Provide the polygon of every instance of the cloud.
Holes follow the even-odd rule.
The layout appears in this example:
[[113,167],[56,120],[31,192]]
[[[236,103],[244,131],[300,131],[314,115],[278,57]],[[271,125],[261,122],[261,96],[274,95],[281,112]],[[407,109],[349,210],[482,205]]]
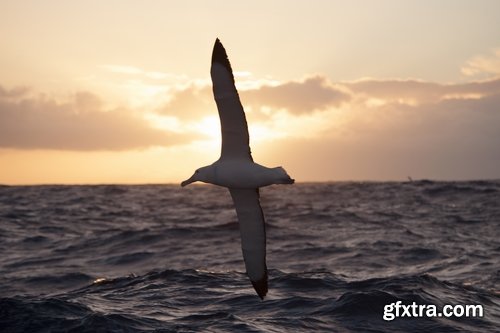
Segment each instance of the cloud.
[[115,65],[102,65],[101,68],[114,73],[134,75],[143,74],[144,71],[136,67],[131,66]]
[[[392,79],[384,80],[366,79],[350,82],[331,83],[327,78],[318,75],[299,81],[286,81],[271,85],[264,84],[254,88],[240,89],[239,93],[248,117],[256,121],[267,121],[280,111],[285,110],[289,116],[296,117],[307,116],[334,109],[348,110],[355,107],[359,108],[360,104],[379,106],[392,103],[414,105],[430,103],[437,103],[443,100],[454,99],[477,99],[500,93],[500,79],[494,79],[464,83],[445,84],[418,80],[404,80]],[[216,115],[217,111],[210,84],[191,84],[181,89],[172,90],[170,100],[163,106],[155,111],[160,114],[173,116],[184,121],[195,121],[204,117]]]
[[[411,140],[415,143],[437,144],[430,139],[441,139],[448,137],[447,141],[457,144],[467,138],[480,138],[484,142],[492,140],[499,144],[500,134],[500,93],[484,97],[468,99],[445,99],[435,103],[428,103],[416,105],[409,105],[394,103],[387,104],[369,112],[362,110],[357,111],[359,120],[356,124],[352,124],[352,130],[356,130],[362,133],[376,133],[391,140],[398,140],[402,141]],[[367,117],[369,122],[363,121],[363,112]]]
[[11,89],[7,89],[0,85],[0,98],[18,98],[27,94],[29,90],[28,88],[24,87],[16,87]]
[[[240,89],[239,93],[243,104],[250,118],[264,117],[261,111],[265,108],[282,109],[293,115],[301,115],[321,111],[338,106],[345,102],[349,101],[350,97],[346,92],[335,86],[326,78],[322,76],[313,76],[300,81],[293,81],[283,82],[273,85],[262,85],[256,88]],[[171,100],[163,107],[157,110],[159,113],[174,116],[186,120],[192,120],[216,114],[217,110],[210,85],[202,85],[193,84],[173,92]]]
[[[293,135],[273,141],[272,145],[265,146],[263,155],[270,165],[279,163],[285,165],[290,173],[301,175],[306,179],[314,179],[315,175],[328,175],[332,180],[373,179],[405,179],[409,175],[418,178],[456,179],[499,178],[500,156],[498,149],[500,145],[500,79],[454,84],[449,84],[412,80],[368,80],[338,83],[341,90],[348,90],[351,98],[338,108],[311,115],[328,123],[329,127],[322,131],[308,127],[304,131],[316,134],[305,137]],[[376,99],[379,103],[368,103]]]
[[109,72],[117,74],[129,75],[136,76],[143,76],[152,79],[159,80],[166,79],[187,80],[187,76],[183,74],[180,75],[178,74],[167,73],[158,71],[146,71],[137,67],[132,66],[116,65],[108,64],[100,66],[103,69]]
[[328,108],[339,106],[340,104],[349,100],[350,96],[343,91],[334,86],[326,77],[319,76],[310,77],[300,81],[290,81],[274,86],[268,86],[264,85],[257,89],[246,90],[241,92],[243,101],[256,108],[265,107],[269,107],[279,109],[285,109],[292,114],[298,115],[318,111],[324,110]]
[[[460,168],[460,164],[470,164],[473,159],[489,165],[500,165],[500,156],[496,153],[500,144],[500,78],[466,83],[445,84],[418,80],[365,80],[333,83],[321,75],[299,80],[246,86],[251,88],[239,89],[253,135],[252,142],[257,146],[267,140],[274,153],[293,141],[311,143],[310,150],[329,160],[345,159],[346,175],[360,164],[378,163],[380,169],[394,170],[394,164],[412,166],[403,161],[403,156],[424,169],[426,163],[438,163],[449,168]],[[207,117],[218,117],[210,83],[205,81],[193,81],[182,88],[170,88],[168,102],[160,108],[153,110],[155,114],[168,120],[165,130],[150,127],[151,123],[126,108],[108,110],[97,96],[90,93],[77,93],[69,101],[61,102],[44,96],[32,97],[27,89],[0,89],[0,147],[65,149],[70,150],[124,150],[158,145],[166,146],[189,142],[201,137],[199,130]],[[278,143],[284,138],[283,144]]]
[[408,175],[414,178],[451,179],[472,179],[499,178],[500,156],[498,148],[500,144],[500,93],[475,99],[444,99],[436,102],[411,105],[394,102],[374,107],[368,107],[362,103],[350,105],[342,114],[349,117],[343,124],[340,131],[332,121],[330,130],[325,131],[323,135],[304,138],[288,137],[283,140],[275,140],[271,146],[259,147],[264,150],[263,157],[269,165],[284,165],[290,173],[305,180],[313,180],[318,174],[333,180],[383,180],[396,179],[405,180]]
[[162,107],[157,110],[157,113],[165,115],[173,116],[182,120],[195,120],[200,119],[205,116],[212,116],[217,114],[217,110],[215,102],[213,98],[211,86],[191,84],[186,87],[174,91],[170,100]]
[[[403,156],[425,169],[425,163],[436,163],[451,168],[457,168],[457,163],[471,164],[468,159],[478,158],[500,166],[500,156],[494,152],[500,144],[500,79],[450,84],[413,80],[362,80],[351,82],[332,83],[322,76],[316,76],[300,81],[282,82],[274,86],[264,85],[250,89],[240,89],[240,93],[250,126],[260,126],[264,137],[271,142],[274,152],[285,149],[284,145],[292,141],[315,142],[308,149],[318,151],[318,156],[328,156],[331,160],[346,159],[345,170],[360,168],[358,164],[379,163],[381,169],[393,170],[393,162],[405,168],[412,165],[403,161]],[[208,116],[215,116],[217,112],[210,85],[192,85],[173,93],[172,99],[160,112],[177,117],[182,122],[195,123]],[[374,173],[367,173],[367,178],[377,178]],[[252,138],[259,138],[260,133],[256,132]],[[280,138],[287,138],[281,145]]]
[[378,172],[382,174],[389,170],[397,170],[403,177],[405,172],[427,177],[452,178],[467,178],[498,177],[498,172],[493,170],[500,170],[500,155],[497,150],[500,145],[500,88],[495,92],[490,91],[491,85],[469,84],[445,87],[443,95],[450,91],[464,93],[473,91],[478,93],[481,97],[467,98],[444,98],[437,100],[422,98],[416,105],[402,104],[394,101],[369,110],[365,108],[354,109],[352,121],[346,125],[350,134],[344,138],[337,138],[337,143],[351,146],[351,150],[359,159],[358,163],[373,164],[377,166]]
[[[478,141],[478,149],[485,145],[490,140],[500,145],[500,79],[456,84],[442,84],[430,82],[410,80],[366,80],[345,84],[346,88],[350,89],[353,99],[348,108],[349,122],[345,126],[354,137],[371,136],[362,140],[374,142],[380,141],[381,146],[387,145],[389,141],[404,142],[412,142],[408,147],[415,147],[423,144],[432,146],[444,141],[451,142],[458,144],[467,138]],[[377,104],[367,103],[374,98],[381,102]],[[387,142],[381,143],[385,137]]]
[[344,83],[345,87],[351,90],[354,95],[362,95],[359,97],[381,99],[385,101],[413,104],[436,102],[444,99],[455,98],[478,98],[500,92],[500,79],[456,84],[444,84],[415,80],[383,80],[365,79],[359,81]]
[[494,50],[492,55],[485,56],[483,55],[475,57],[468,61],[465,66],[463,66],[461,70],[463,74],[470,76],[481,74],[487,74],[500,75],[500,47]]
[[145,148],[151,146],[167,146],[187,141],[184,136],[152,128],[147,121],[125,108],[106,110],[102,102],[96,95],[86,92],[76,93],[69,101],[61,102],[45,96],[30,97],[20,90],[7,90],[0,87],[0,148],[36,149],[79,150],[120,150]]

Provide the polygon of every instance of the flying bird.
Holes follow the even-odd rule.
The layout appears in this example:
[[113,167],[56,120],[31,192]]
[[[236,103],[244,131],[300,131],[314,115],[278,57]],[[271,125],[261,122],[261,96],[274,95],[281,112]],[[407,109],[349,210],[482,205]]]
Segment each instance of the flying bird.
[[225,187],[229,189],[236,211],[239,223],[243,256],[247,274],[258,296],[263,299],[268,290],[268,276],[266,262],[266,244],[265,221],[259,198],[259,188],[274,184],[294,184],[293,180],[282,167],[269,168],[258,164],[253,161],[249,144],[249,135],[245,113],[236,88],[231,66],[226,52],[219,39],[216,39],[213,50],[211,62],[211,75],[213,86],[213,92],[216,103],[221,124],[222,144],[220,158],[212,164],[197,169],[191,177],[181,183],[183,187],[191,183],[198,181]]

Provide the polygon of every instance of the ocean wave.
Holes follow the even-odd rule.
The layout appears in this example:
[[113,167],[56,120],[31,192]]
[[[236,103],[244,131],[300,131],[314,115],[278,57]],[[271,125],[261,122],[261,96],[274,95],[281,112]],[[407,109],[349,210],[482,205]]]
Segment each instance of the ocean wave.
[[[498,233],[500,181],[456,182],[414,181],[410,182],[358,182],[303,184],[285,187],[272,186],[261,190],[261,202],[266,216],[269,293],[264,302],[257,297],[244,271],[238,223],[228,190],[216,187],[202,186],[184,189],[169,185],[121,186],[52,186],[0,187],[0,332],[277,332],[311,331],[370,332],[495,332],[500,324]],[[386,322],[382,318],[384,304],[397,301],[430,304],[483,304],[486,315],[482,318],[407,318]]]
[[477,181],[473,182],[466,183],[460,182],[436,182],[426,183],[424,186],[424,193],[430,196],[439,196],[454,195],[452,196],[467,194],[489,194],[498,193],[500,190],[500,184],[495,182],[486,182]]
[[[461,331],[467,328],[493,332],[495,326],[486,320],[478,318],[463,321],[434,318],[412,318],[404,320],[396,320],[389,325],[382,318],[385,305],[400,301],[404,304],[435,304],[439,306],[449,303],[464,302],[485,304],[485,306],[498,304],[498,297],[476,288],[466,287],[448,282],[429,275],[381,278],[355,281],[349,281],[329,272],[318,271],[298,273],[287,273],[272,269],[270,284],[274,290],[265,301],[261,301],[254,295],[243,274],[238,272],[213,272],[194,270],[165,270],[150,272],[141,276],[127,276],[97,281],[82,288],[59,295],[47,297],[16,297],[0,299],[0,326],[7,332],[40,332],[47,329],[53,332],[81,331],[138,332],[155,330],[172,331],[195,331],[199,330],[220,332],[239,331],[247,332],[264,331],[270,327],[280,327],[284,329],[329,331],[337,329],[349,331],[398,332],[428,331],[443,332]],[[129,314],[133,308],[136,315]]]

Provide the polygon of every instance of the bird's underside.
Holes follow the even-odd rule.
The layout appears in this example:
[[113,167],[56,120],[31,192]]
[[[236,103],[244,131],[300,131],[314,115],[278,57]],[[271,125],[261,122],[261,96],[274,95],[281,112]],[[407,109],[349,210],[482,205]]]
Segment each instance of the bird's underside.
[[264,215],[259,202],[259,189],[239,189],[229,188],[230,193],[233,200],[239,222],[241,239],[241,245],[247,273],[258,295],[262,298],[267,294],[268,288],[266,258],[266,239]]
[[250,149],[247,121],[235,84],[231,66],[224,48],[218,38],[213,47],[211,70],[214,98],[216,102],[221,125],[222,144],[220,159],[211,165],[200,168],[188,179],[182,182],[182,187],[197,181],[228,187],[236,210],[239,223],[243,256],[247,274],[251,281],[254,288],[261,299],[268,293],[268,278],[266,262],[266,236],[264,215],[260,205],[259,196],[259,187],[275,184],[290,184],[294,182],[282,167],[268,168],[254,163]]
[[[228,159],[240,159],[253,163],[250,149],[247,123],[244,111],[235,84],[231,66],[224,48],[217,38],[214,46],[212,57],[211,75],[213,83],[213,91],[221,123],[222,144],[221,151],[221,160]],[[228,188],[235,206],[240,228],[242,250],[247,273],[258,295],[261,299],[268,293],[268,280],[266,262],[266,240],[264,216],[260,205],[258,188],[250,189],[244,189]]]

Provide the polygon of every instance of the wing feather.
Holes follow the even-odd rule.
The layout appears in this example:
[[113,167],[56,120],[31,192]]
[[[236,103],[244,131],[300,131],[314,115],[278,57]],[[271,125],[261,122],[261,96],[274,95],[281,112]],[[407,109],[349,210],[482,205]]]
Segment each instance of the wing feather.
[[221,126],[222,141],[221,154],[221,159],[231,158],[248,159],[253,161],[250,150],[248,128],[244,110],[242,105],[236,88],[232,69],[225,50],[218,38],[214,45],[212,56],[211,74],[213,85],[213,91],[218,110]]
[[262,300],[267,293],[268,289],[268,279],[266,263],[266,244],[265,221],[259,200],[259,193],[258,189],[237,189],[229,188],[236,210],[240,227],[242,250],[247,273],[257,293]]

